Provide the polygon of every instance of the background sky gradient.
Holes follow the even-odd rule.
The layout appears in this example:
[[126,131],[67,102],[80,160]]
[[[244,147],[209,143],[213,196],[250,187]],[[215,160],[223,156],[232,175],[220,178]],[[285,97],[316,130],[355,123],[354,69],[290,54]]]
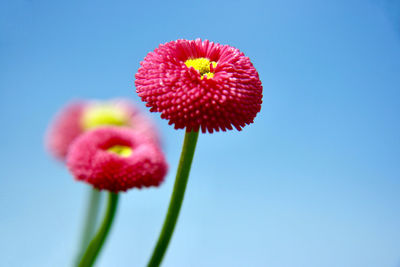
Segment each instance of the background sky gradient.
[[[77,248],[88,186],[74,181],[66,169],[47,154],[43,147],[44,133],[54,114],[71,99],[129,97],[148,112],[135,93],[134,76],[142,59],[159,44],[180,38],[190,39],[201,38],[237,47],[249,57],[259,72],[264,88],[263,106],[254,123],[241,131],[200,135],[181,215],[163,265],[167,267],[239,266],[298,267],[399,267],[400,261],[400,2],[393,0],[337,0],[333,1],[299,0],[265,1],[261,0],[181,1],[96,1],[2,0],[0,4],[0,130],[0,246],[1,266],[25,266],[54,267],[71,266]],[[167,208],[183,138],[183,130],[176,131],[156,114],[151,114],[162,132],[170,171],[164,184],[158,189],[132,190],[122,196],[114,227],[98,261],[98,267],[145,266],[156,240]]]

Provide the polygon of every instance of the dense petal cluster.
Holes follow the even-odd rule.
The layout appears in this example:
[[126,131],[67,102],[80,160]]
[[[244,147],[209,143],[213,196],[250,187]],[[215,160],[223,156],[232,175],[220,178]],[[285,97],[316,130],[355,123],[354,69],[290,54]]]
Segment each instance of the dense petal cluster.
[[133,187],[137,188],[153,186],[157,186],[162,182],[167,171],[167,164],[159,146],[141,134],[135,132],[128,128],[107,126],[95,129],[79,136],[71,145],[67,157],[67,166],[76,179],[83,181],[92,185],[96,188],[108,190],[113,192],[124,191]]
[[85,132],[105,125],[120,126],[128,127],[143,134],[154,141],[158,143],[158,135],[153,123],[134,106],[132,102],[122,99],[116,99],[109,101],[74,101],[61,110],[48,129],[45,142],[48,149],[55,157],[64,160],[67,154],[71,142],[80,135]]
[[135,76],[136,91],[152,112],[161,112],[161,117],[168,120],[177,129],[183,129],[206,132],[232,130],[232,126],[239,130],[247,124],[252,123],[256,115],[261,110],[262,96],[262,86],[258,73],[248,58],[236,48],[198,39],[196,40],[178,40],[163,44],[146,56]]

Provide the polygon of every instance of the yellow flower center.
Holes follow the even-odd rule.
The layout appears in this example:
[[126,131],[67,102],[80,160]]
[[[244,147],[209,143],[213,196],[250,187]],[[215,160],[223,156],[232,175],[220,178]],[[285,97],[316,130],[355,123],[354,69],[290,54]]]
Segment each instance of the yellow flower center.
[[116,154],[119,156],[124,157],[129,157],[132,153],[132,148],[127,146],[117,145],[116,145],[107,149],[108,152]]
[[100,126],[107,125],[121,126],[128,125],[129,119],[124,110],[114,105],[108,104],[95,104],[88,107],[84,112],[82,118],[82,125],[85,130],[89,130]]
[[192,67],[198,71],[199,71],[200,74],[202,79],[204,78],[204,75],[206,75],[205,77],[208,79],[212,78],[214,75],[214,73],[210,71],[210,64],[212,64],[213,68],[215,68],[217,64],[215,61],[210,61],[209,59],[205,58],[198,58],[194,59],[189,59],[185,61],[185,65],[189,68]]

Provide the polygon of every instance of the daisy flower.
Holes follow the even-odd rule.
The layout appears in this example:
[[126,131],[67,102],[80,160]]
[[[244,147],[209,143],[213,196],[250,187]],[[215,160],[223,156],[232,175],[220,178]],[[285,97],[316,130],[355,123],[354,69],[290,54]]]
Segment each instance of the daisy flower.
[[135,77],[136,91],[152,112],[161,112],[161,117],[166,119],[178,129],[186,128],[187,131],[198,131],[207,132],[233,130],[232,126],[240,131],[244,126],[253,122],[256,115],[261,110],[262,96],[262,86],[257,72],[249,58],[236,48],[226,45],[222,45],[205,40],[198,39],[196,40],[179,40],[162,44],[156,49],[145,57]]
[[75,101],[70,103],[60,111],[49,128],[46,135],[46,146],[53,155],[59,159],[64,160],[67,154],[69,147],[73,140],[83,133],[101,126],[109,125],[112,126],[122,126],[131,128],[143,134],[153,141],[158,142],[158,137],[156,129],[150,120],[139,111],[130,101],[122,99],[117,99],[108,101]]
[[163,154],[158,145],[151,141],[141,134],[135,132],[128,128],[106,126],[90,131],[78,137],[71,145],[67,158],[67,166],[76,179],[87,183],[100,190],[104,189],[113,192],[125,191],[133,187],[138,188],[153,186],[158,186],[162,182],[167,171],[167,165]]

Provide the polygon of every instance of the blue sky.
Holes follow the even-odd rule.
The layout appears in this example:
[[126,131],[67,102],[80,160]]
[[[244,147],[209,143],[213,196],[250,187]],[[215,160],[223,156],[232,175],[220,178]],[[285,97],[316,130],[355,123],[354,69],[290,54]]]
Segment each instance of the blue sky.
[[[43,148],[44,133],[55,112],[71,99],[129,97],[148,112],[135,93],[134,75],[146,54],[160,44],[180,38],[193,39],[198,37],[237,47],[250,57],[263,83],[263,106],[254,123],[240,132],[208,134],[200,136],[181,216],[163,266],[233,266],[307,267],[400,267],[400,89],[400,5],[393,0],[345,1],[290,0],[276,1],[247,0],[219,1],[59,1],[16,0],[0,2],[0,122],[2,126],[0,157],[2,172],[0,179],[0,243],[1,266],[70,266],[77,246],[84,209],[86,186],[74,181],[66,169],[50,157]],[[97,266],[144,266],[160,230],[172,187],[184,131],[174,131],[156,114],[151,114],[162,132],[170,170],[166,182],[158,189],[132,190],[122,196],[115,225]]]

